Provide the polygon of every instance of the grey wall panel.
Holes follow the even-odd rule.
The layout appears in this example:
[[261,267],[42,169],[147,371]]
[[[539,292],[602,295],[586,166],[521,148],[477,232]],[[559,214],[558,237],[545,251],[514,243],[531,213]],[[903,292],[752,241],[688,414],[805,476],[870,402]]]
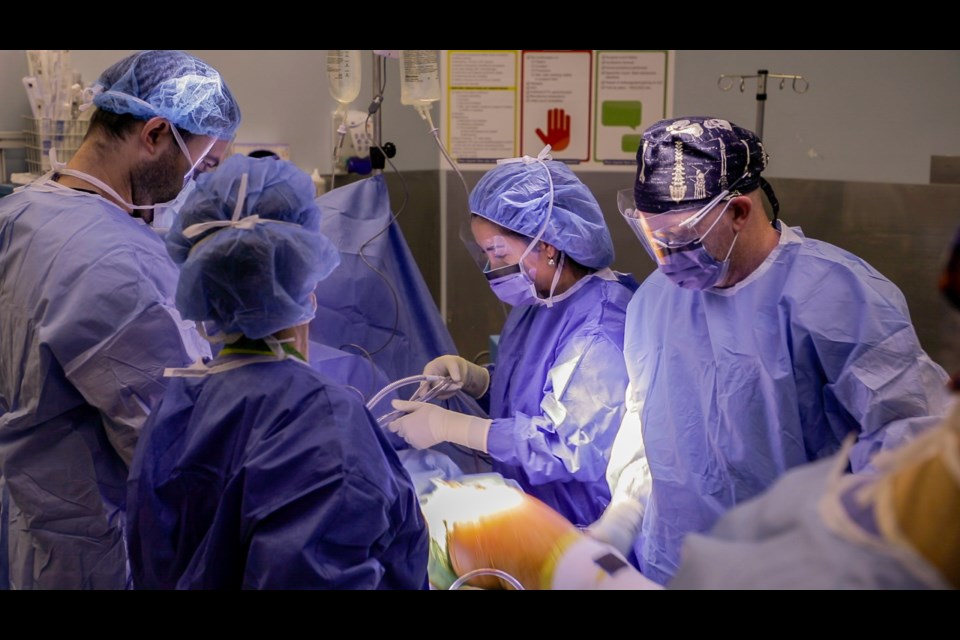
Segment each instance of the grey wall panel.
[[960,312],[953,309],[943,300],[937,288],[938,277],[945,263],[949,246],[960,223],[960,185],[906,185],[854,182],[771,179],[782,206],[781,216],[788,224],[800,226],[806,235],[832,243],[861,257],[897,285],[905,295],[920,342],[932,358],[950,371],[960,369]]

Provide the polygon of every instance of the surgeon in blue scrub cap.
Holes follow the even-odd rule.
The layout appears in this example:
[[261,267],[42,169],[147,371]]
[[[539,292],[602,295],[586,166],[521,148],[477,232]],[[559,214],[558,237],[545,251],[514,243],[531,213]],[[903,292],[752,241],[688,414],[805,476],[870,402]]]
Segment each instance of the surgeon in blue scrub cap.
[[272,589],[417,589],[426,586],[427,535],[413,486],[387,439],[357,394],[308,365],[308,326],[316,311],[315,286],[339,264],[339,252],[319,231],[319,211],[311,178],[291,163],[275,158],[256,159],[238,155],[229,158],[216,172],[201,176],[165,240],[171,256],[182,267],[175,300],[185,318],[209,324],[203,333],[226,344],[215,359],[166,372],[173,380],[144,428],[130,474],[127,518],[131,564],[135,588]]
[[14,589],[123,589],[128,581],[123,525],[127,474],[142,424],[164,390],[163,368],[187,365],[210,350],[173,304],[178,272],[158,235],[148,225],[155,206],[175,199],[192,176],[217,166],[241,120],[240,110],[223,77],[205,62],[180,51],[142,51],[106,69],[87,96],[87,108],[94,107],[87,134],[75,155],[64,165],[53,155],[50,172],[0,201],[0,461],[0,471],[9,494],[9,584]]
[[[720,118],[686,117],[657,122],[643,133],[634,187],[620,196],[621,213],[657,266],[633,297],[627,313],[624,350],[630,381],[627,423],[642,431],[642,446],[620,480],[644,490],[645,514],[635,548],[644,575],[663,585],[674,575],[680,560],[680,542],[687,533],[708,531],[729,508],[763,492],[789,469],[835,454],[848,434],[856,440],[848,455],[853,473],[869,472],[872,456],[908,442],[943,416],[947,408],[946,373],[926,355],[918,342],[903,295],[896,286],[861,259],[837,247],[808,238],[776,217],[780,210],[772,189],[761,175],[768,163],[761,140],[752,132]],[[766,194],[775,214],[772,225],[765,211],[761,194]]]
[[626,306],[637,284],[632,277],[610,270],[614,255],[610,234],[594,196],[566,165],[550,159],[547,148],[538,158],[526,157],[505,161],[483,176],[470,195],[473,247],[495,296],[513,308],[501,333],[498,362],[489,369],[449,354],[427,363],[423,373],[451,377],[461,391],[489,402],[489,419],[463,415],[429,404],[395,401],[394,406],[409,413],[389,425],[417,449],[447,441],[491,454],[494,469],[580,526],[592,525],[612,498],[605,476],[612,446],[624,413],[623,400],[627,380],[622,351]]

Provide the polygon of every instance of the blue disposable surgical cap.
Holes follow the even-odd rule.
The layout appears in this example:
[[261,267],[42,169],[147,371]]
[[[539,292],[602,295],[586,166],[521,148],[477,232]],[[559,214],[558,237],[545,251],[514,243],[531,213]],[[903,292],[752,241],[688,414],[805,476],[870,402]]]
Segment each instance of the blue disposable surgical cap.
[[637,174],[634,186],[634,196],[637,209],[646,213],[661,213],[674,210],[699,209],[726,190],[748,193],[762,186],[776,212],[779,208],[772,190],[760,174],[766,169],[768,158],[761,141],[753,132],[719,118],[695,116],[686,117],[658,121],[643,132],[641,146],[637,154]]
[[180,51],[154,50],[139,52],[116,63],[104,71],[92,88],[94,95],[93,104],[103,110],[118,114],[128,114],[144,120],[159,116],[165,118],[179,128],[194,134],[229,140],[233,138],[241,119],[239,106],[219,73],[204,61]]
[[[186,319],[212,321],[226,334],[239,333],[253,339],[260,339],[283,329],[303,324],[314,317],[315,309],[311,295],[319,281],[326,277],[339,265],[340,255],[337,249],[319,230],[321,212],[315,201],[315,188],[310,177],[291,163],[277,158],[255,158],[234,154],[214,172],[202,174],[180,210],[179,218],[165,238],[168,252],[181,269],[176,295],[176,305]],[[244,173],[247,177],[245,196],[237,221],[231,223],[237,205]],[[198,235],[192,235],[200,224],[209,225]]]
[[501,226],[527,237],[535,237],[545,222],[550,199],[550,181],[547,175],[547,169],[552,177],[554,193],[553,210],[541,240],[554,246],[585,267],[599,269],[609,266],[614,260],[613,243],[601,209],[592,193],[564,163],[548,160],[542,162],[510,162],[499,165],[484,175],[470,194],[469,200],[471,211]]

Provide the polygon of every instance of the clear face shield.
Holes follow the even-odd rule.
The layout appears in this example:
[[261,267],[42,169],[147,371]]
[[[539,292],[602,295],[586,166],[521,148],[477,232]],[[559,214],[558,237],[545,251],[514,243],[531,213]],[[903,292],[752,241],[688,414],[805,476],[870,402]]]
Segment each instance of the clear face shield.
[[210,142],[206,147],[204,152],[194,161],[187,146],[177,128],[173,123],[169,123],[174,137],[183,154],[187,159],[191,166],[187,173],[185,174],[183,184],[186,185],[196,174],[206,172],[210,167],[205,162],[209,153],[217,142],[216,138],[210,136]]
[[527,252],[529,242],[521,237],[506,233],[495,224],[482,217],[474,223],[472,217],[460,225],[460,238],[477,267],[489,281],[520,272],[520,262]]
[[618,192],[618,205],[619,211],[653,260],[659,265],[665,264],[669,255],[699,245],[703,237],[710,232],[723,215],[717,216],[713,223],[704,229],[702,223],[721,202],[731,199],[740,194],[735,191],[724,190],[699,210],[671,211],[655,214],[646,214],[636,209],[633,189],[625,189]]

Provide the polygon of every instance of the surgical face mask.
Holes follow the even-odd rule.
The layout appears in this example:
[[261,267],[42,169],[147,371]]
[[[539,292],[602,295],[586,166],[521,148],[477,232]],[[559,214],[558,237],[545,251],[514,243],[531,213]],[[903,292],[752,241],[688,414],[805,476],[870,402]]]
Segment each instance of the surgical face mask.
[[534,284],[523,269],[519,264],[486,273],[491,290],[504,303],[513,306],[536,303],[537,296]]
[[729,272],[730,258],[739,233],[735,235],[726,256],[722,261],[713,257],[702,244],[702,240],[710,233],[724,215],[729,204],[729,202],[721,214],[701,238],[678,249],[662,249],[658,268],[673,282],[683,288],[699,290],[709,289],[722,283]]
[[554,304],[554,295],[564,263],[564,253],[560,254],[558,265],[552,281],[550,292],[547,298],[542,298],[538,295],[534,281],[523,266],[523,260],[531,251],[536,241],[529,244],[517,264],[495,269],[491,269],[489,265],[484,271],[493,292],[501,301],[512,306],[528,304],[538,304],[550,307]]
[[154,216],[151,226],[158,230],[167,230],[171,228],[178,218],[180,211],[190,194],[195,190],[196,181],[190,180],[177,197],[172,201],[168,203],[155,205]]
[[[516,238],[496,235],[483,240],[488,259],[483,271],[494,294],[503,302],[512,306],[534,304],[538,297],[533,277],[526,271],[523,263],[534,247],[533,242],[521,245]],[[524,246],[521,251],[519,246]]]
[[533,304],[537,297],[533,277],[525,269],[522,262],[530,252],[531,244],[513,236],[502,235],[498,232],[488,236],[483,227],[494,228],[493,224],[489,226],[483,225],[477,231],[475,246],[478,252],[478,259],[481,255],[486,258],[483,272],[493,292],[501,301],[512,306],[527,304]]
[[712,288],[723,282],[729,271],[731,253],[736,240],[736,235],[724,261],[720,261],[710,255],[708,251],[701,244],[697,243],[687,248],[673,252],[667,255],[664,263],[658,265],[659,270],[677,285],[683,288],[698,290],[703,290]]

